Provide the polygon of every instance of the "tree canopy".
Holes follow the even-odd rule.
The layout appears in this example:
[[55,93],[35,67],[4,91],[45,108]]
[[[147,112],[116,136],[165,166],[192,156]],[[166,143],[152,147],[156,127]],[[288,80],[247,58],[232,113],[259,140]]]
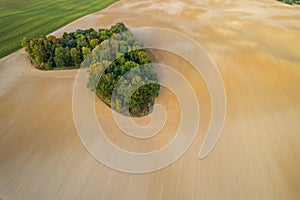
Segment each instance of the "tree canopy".
[[151,112],[156,97],[158,96],[160,87],[157,76],[152,65],[147,52],[143,48],[142,43],[135,39],[132,33],[128,29],[123,28],[125,31],[114,34],[109,38],[101,43],[92,51],[91,56],[84,65],[89,66],[90,72],[88,87],[97,94],[100,99],[115,110],[125,115],[138,116],[143,116]]
[[93,29],[82,30],[78,30],[74,32],[67,33],[65,32],[61,37],[57,38],[51,35],[49,36],[42,36],[38,38],[34,38],[30,39],[24,38],[21,43],[26,52],[30,55],[31,62],[33,63],[36,68],[43,70],[48,70],[60,68],[79,68],[81,64],[88,54],[99,44],[105,40],[112,37],[112,35],[120,33],[129,30],[123,23],[118,23],[109,29],[100,29],[97,31]]
[[286,3],[292,5],[292,4],[296,4],[300,5],[300,0],[278,0],[278,1]]
[[141,42],[137,40],[126,26],[122,23],[118,23],[109,29],[100,29],[96,32],[94,29],[78,30],[76,32],[64,33],[61,37],[57,38],[54,36],[42,36],[38,38],[26,39],[22,39],[22,45],[30,56],[31,61],[37,69],[48,70],[62,68],[68,68],[89,67],[89,81],[87,85],[102,101],[113,109],[123,114],[137,117],[146,115],[152,111],[155,98],[158,96],[160,88],[157,76],[152,65],[149,57]]

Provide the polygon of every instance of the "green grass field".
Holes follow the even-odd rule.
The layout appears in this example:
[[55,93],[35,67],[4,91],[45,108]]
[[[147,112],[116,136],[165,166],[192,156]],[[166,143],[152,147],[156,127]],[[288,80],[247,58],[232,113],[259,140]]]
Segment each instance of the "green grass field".
[[118,0],[41,0],[4,0],[0,0],[0,58],[13,52],[21,47],[20,43],[22,38],[25,37],[30,38],[48,34],[78,18],[83,16],[100,10],[108,6]]

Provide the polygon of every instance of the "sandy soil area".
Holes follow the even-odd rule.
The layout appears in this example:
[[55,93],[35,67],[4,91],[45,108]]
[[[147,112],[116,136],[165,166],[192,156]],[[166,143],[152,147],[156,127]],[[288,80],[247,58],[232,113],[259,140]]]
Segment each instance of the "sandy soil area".
[[[227,115],[225,125],[219,141],[210,155],[203,160],[198,159],[199,148],[202,143],[209,124],[211,108],[209,94],[203,80],[186,60],[167,52],[155,50],[151,51],[153,58],[158,62],[174,67],[188,79],[196,92],[201,112],[201,122],[196,138],[189,150],[176,162],[168,167],[152,173],[137,175],[122,173],[106,167],[93,158],[81,143],[74,126],[72,111],[72,90],[77,70],[42,72],[32,68],[25,52],[20,50],[0,60],[0,199],[6,200],[15,199],[187,199],[238,199],[271,199],[300,199],[300,91],[300,7],[286,5],[272,0],[253,1],[211,0],[163,1],[121,0],[108,8],[80,19],[52,33],[57,35],[80,28],[93,28],[107,27],[117,22],[124,22],[131,28],[154,26],[173,29],[182,32],[202,44],[217,65],[223,79],[227,95]],[[147,140],[139,140],[131,138],[118,129],[107,107],[97,100],[95,104],[98,118],[109,139],[122,148],[137,152],[148,152],[162,147],[172,139],[180,121],[180,108],[175,96],[164,87],[158,100],[166,109],[168,117],[165,126],[157,136]],[[141,124],[148,123],[148,117],[136,121]]]

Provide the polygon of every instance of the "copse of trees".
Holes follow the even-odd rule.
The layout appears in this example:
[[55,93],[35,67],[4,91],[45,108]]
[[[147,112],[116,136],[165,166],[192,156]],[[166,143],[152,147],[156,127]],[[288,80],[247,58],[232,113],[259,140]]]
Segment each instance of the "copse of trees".
[[151,113],[155,98],[159,95],[160,85],[157,83],[158,79],[147,53],[143,48],[142,43],[136,40],[131,32],[127,30],[127,31],[116,34],[99,44],[92,52],[90,57],[86,59],[87,61],[84,65],[89,66],[90,72],[88,87],[93,91],[95,91],[97,96],[104,102],[115,110],[123,114],[134,116],[143,116]]
[[147,53],[143,48],[142,43],[138,41],[123,23],[118,23],[109,29],[100,29],[96,32],[94,29],[82,30],[77,30],[76,32],[64,33],[61,37],[57,38],[53,36],[44,36],[27,40],[25,37],[22,41],[22,45],[26,51],[30,55],[30,59],[37,69],[47,70],[63,68],[77,68],[81,66],[89,68],[89,81],[87,85],[102,101],[113,109],[123,114],[137,117],[146,115],[152,111],[155,98],[159,95],[160,86],[158,83],[158,79]]
[[296,4],[300,5],[300,0],[278,0],[278,1],[286,3],[292,5],[292,4]]
[[109,29],[100,29],[97,31],[93,29],[82,30],[78,30],[75,32],[67,33],[65,32],[61,37],[57,38],[51,35],[46,37],[47,36],[42,36],[38,38],[26,39],[28,38],[23,38],[21,44],[25,50],[30,55],[30,59],[36,68],[43,70],[48,70],[62,68],[78,68],[89,53],[99,44],[113,35],[122,32],[129,30],[123,23],[118,23]]

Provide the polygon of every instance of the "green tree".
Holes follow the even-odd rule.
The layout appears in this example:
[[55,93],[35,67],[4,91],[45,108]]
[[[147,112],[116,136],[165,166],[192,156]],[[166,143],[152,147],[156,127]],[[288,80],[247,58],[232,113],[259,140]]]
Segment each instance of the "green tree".
[[75,48],[73,48],[70,50],[70,54],[72,59],[72,65],[76,66],[74,67],[79,67],[81,63],[82,59],[81,58],[80,52]]
[[65,63],[65,49],[62,47],[57,47],[55,50],[55,55],[54,59],[56,67],[62,67],[66,66]]
[[96,38],[92,39],[89,41],[89,43],[90,45],[93,50],[99,43],[99,40]]
[[84,59],[86,59],[88,55],[91,51],[90,52],[90,48],[86,47],[82,47],[82,55]]

